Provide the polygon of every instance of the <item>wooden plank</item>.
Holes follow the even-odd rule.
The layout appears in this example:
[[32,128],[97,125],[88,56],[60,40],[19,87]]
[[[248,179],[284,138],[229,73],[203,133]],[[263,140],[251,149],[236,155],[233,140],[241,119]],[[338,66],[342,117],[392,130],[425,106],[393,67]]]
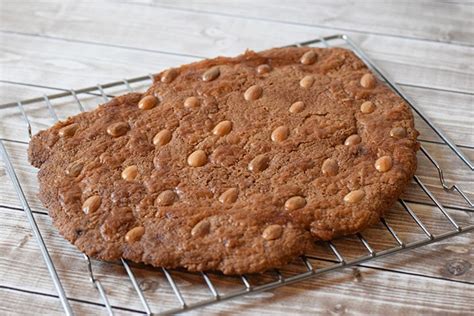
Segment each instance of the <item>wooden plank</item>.
[[[0,104],[3,104],[36,97],[46,94],[57,93],[57,90],[27,86],[24,85],[12,84],[0,82]],[[5,115],[0,105],[0,118],[1,117],[4,118],[6,114]],[[2,125],[7,122],[2,120]]]
[[[0,270],[1,278],[0,285],[7,286],[29,291],[34,291],[52,295],[56,293],[30,228],[22,212],[10,210],[0,209],[2,220],[2,233],[0,245],[2,257],[0,261]],[[71,245],[58,235],[56,231],[52,230],[49,217],[39,215],[36,219],[41,230],[68,297],[99,304],[102,303],[100,296],[89,280],[87,270],[87,265],[80,253]],[[131,309],[142,310],[142,307],[123,268],[117,264],[107,264],[93,261],[93,269],[96,277],[102,283],[111,299],[110,303],[115,306],[127,307]],[[152,304],[156,310],[161,303],[169,307],[176,304],[173,295],[162,274],[150,278],[155,281],[154,287],[150,292],[158,291],[161,298]]]
[[[437,162],[443,171],[445,179],[448,185],[456,184],[463,189],[470,199],[474,202],[474,196],[473,175],[471,170],[456,156],[452,152],[448,147],[438,145],[434,144],[424,143],[423,146]],[[456,193],[443,191],[436,168],[420,150],[417,155],[418,161],[418,166],[416,174],[444,205],[456,207],[467,207],[467,203]],[[410,200],[431,202],[424,192],[413,182],[405,191],[404,197]],[[463,148],[463,152],[474,162],[474,150]]]
[[[232,55],[240,53],[249,47],[256,50],[307,40],[320,36],[338,33],[336,29],[289,24],[282,25],[274,22],[257,20],[237,19],[220,15],[210,15],[186,11],[178,11],[155,7],[146,7],[130,5],[116,6],[105,3],[95,3],[66,1],[62,2],[39,1],[32,3],[23,3],[9,2],[5,3],[0,13],[1,29],[8,32],[18,32],[53,38],[66,42],[92,43],[102,46],[122,47],[175,54],[191,55],[195,57],[212,57],[218,55]],[[435,42],[417,41],[403,38],[361,34],[348,31],[347,33],[380,64],[385,63],[384,67],[396,81],[419,86],[427,86],[471,93],[474,78],[472,68],[467,66],[472,63],[473,47],[452,45]],[[166,32],[156,32],[162,25],[166,25]],[[138,15],[146,24],[135,23]],[[456,63],[453,63],[453,53],[456,57]],[[160,21],[157,26],[154,21]]]
[[[276,290],[270,293],[265,293],[266,297],[248,299],[244,304],[238,301],[231,301],[225,305],[231,311],[242,311],[242,314],[255,315],[272,315],[276,314],[289,315],[307,314],[312,315],[337,315],[341,314],[358,315],[367,315],[378,314],[394,315],[427,314],[456,315],[469,314],[474,306],[470,298],[472,295],[457,289],[458,285],[452,282],[445,284],[449,289],[442,289],[443,282],[422,279],[412,276],[399,277],[394,275],[390,276],[380,271],[375,272],[364,269],[351,269],[344,272],[340,272]],[[455,296],[462,295],[464,300],[461,304],[465,306],[452,306],[449,298],[451,295]],[[200,313],[211,313],[220,311],[219,306],[204,308]],[[316,293],[310,289],[318,288]],[[468,285],[469,289],[473,285]]]
[[247,19],[267,20],[319,27],[327,27],[336,29],[343,32],[348,30],[372,34],[381,34],[399,37],[400,36],[440,42],[455,43],[470,45],[474,42],[473,21],[474,9],[470,6],[462,3],[416,2],[349,2],[340,0],[334,1],[294,1],[290,2],[282,0],[272,1],[260,1],[244,0],[237,3],[231,2],[216,3],[208,0],[192,1],[181,0],[164,3],[151,0],[125,0],[132,5],[142,5],[161,8],[171,8],[215,15],[224,15]]
[[[28,83],[33,83],[66,89],[81,88],[123,79],[140,76],[160,71],[163,69],[198,60],[198,58],[194,58],[146,51],[111,47],[105,47],[91,44],[60,41],[53,39],[13,34],[0,34],[4,41],[9,43],[7,48],[2,48],[9,57],[2,61],[2,71],[0,75],[0,79]],[[1,103],[7,103],[1,99]]]
[[[42,295],[34,293],[25,292],[13,289],[3,288],[0,287],[0,297],[2,297],[2,301],[0,305],[0,314],[7,316],[8,315],[20,315],[27,316],[46,315],[51,316],[60,315],[64,315],[64,311],[60,303],[58,298],[47,295]],[[74,311],[78,315],[103,315],[105,312],[103,307],[82,302],[71,301],[71,305]],[[120,310],[115,310],[115,315],[137,315],[137,313],[133,313]]]
[[[405,252],[366,263],[362,266],[439,278],[466,282],[474,285],[474,270],[472,266],[474,259],[473,239],[474,233],[464,235],[438,242],[426,247],[419,248],[414,251]],[[427,238],[408,213],[403,210],[399,203],[394,209],[386,213],[385,220],[396,233],[401,240],[406,244]],[[454,227],[450,225],[439,210],[432,207],[408,203],[429,231],[436,236],[447,231],[453,231]],[[373,249],[377,252],[394,247],[398,244],[386,229],[382,223],[378,223],[361,233]],[[356,236],[348,236],[333,241],[333,243],[346,260],[354,259],[368,254],[367,250]],[[307,255],[335,261],[334,256],[326,245],[317,244],[316,248]],[[456,211],[449,212],[459,223],[474,223],[467,213]]]
[[[474,122],[474,95],[463,94],[410,87],[406,86],[402,86],[403,91],[414,101],[414,104],[420,108],[428,118],[432,120],[434,124],[446,133],[457,144],[473,147],[474,143],[474,128],[472,122]],[[421,134],[420,139],[431,140],[435,140],[438,138],[432,136],[432,129],[427,126],[417,115],[415,125]]]
[[[237,310],[245,306],[245,312],[251,312],[255,308],[264,308],[273,311],[287,304],[295,307],[289,307],[288,313],[306,310],[316,313],[336,307],[335,297],[355,313],[363,313],[366,305],[381,309],[389,308],[393,311],[403,311],[407,306],[424,311],[450,311],[463,312],[472,308],[473,301],[468,299],[472,281],[472,272],[468,271],[464,275],[452,275],[445,278],[464,282],[455,282],[424,277],[414,274],[420,273],[437,277],[440,268],[444,268],[445,260],[455,259],[469,262],[472,258],[472,253],[463,250],[472,238],[464,236],[451,241],[459,247],[454,251],[450,244],[446,244],[443,260],[433,254],[433,248],[427,248],[426,252],[413,251],[412,257],[406,257],[401,261],[413,275],[408,275],[362,267],[329,274],[269,293],[260,294],[250,299],[242,298],[230,303],[209,307],[208,311]],[[0,263],[0,285],[47,294],[54,295],[54,289],[42,261],[35,241],[21,211],[0,208],[0,221],[3,233],[0,237],[0,248],[2,256]],[[48,216],[37,214],[36,219],[45,239],[66,291],[68,297],[96,303],[101,303],[97,293],[88,280],[85,263],[74,247],[61,238],[52,227]],[[103,284],[113,305],[138,310],[141,306],[122,268],[118,265],[93,261],[93,268],[96,276]],[[162,311],[178,305],[177,301],[162,274],[151,267],[134,266],[134,271],[148,298],[153,311]],[[197,302],[205,298],[210,298],[209,292],[199,275],[180,272],[172,272],[174,278],[188,303]],[[211,278],[221,293],[227,293],[242,287],[241,281],[233,277],[221,277],[211,273]],[[282,270],[285,275],[293,275],[301,271],[301,264],[293,264]],[[255,285],[268,280],[272,275],[250,276],[250,282]],[[320,267],[328,264],[321,261],[313,263]],[[353,297],[359,297],[364,300],[364,305],[358,300]],[[296,299],[300,304],[288,304]],[[416,302],[412,301],[412,297],[420,297]],[[395,259],[392,264],[398,264]]]
[[[222,13],[208,14],[178,10],[129,5],[77,3],[71,1],[65,4],[35,3],[22,4],[10,3],[7,7],[18,6],[9,16],[9,24],[14,17],[24,23],[5,30],[4,5],[0,11],[0,28],[9,32],[23,31],[63,38],[58,40],[35,36],[9,35],[12,49],[1,47],[2,61],[0,78],[34,78],[31,82],[96,83],[98,77],[132,72],[160,62],[167,66],[167,55],[144,50],[163,50],[167,53],[193,54],[195,45],[200,56],[238,53],[248,42],[257,47],[270,47],[293,37],[308,38],[314,34],[314,28],[303,26],[228,17],[222,17]],[[214,306],[194,313],[222,313],[239,311],[243,314],[306,313],[329,314],[407,313],[434,314],[466,314],[474,309],[471,291],[473,279],[472,233],[378,263],[371,268],[356,268],[254,297]],[[423,104],[435,120],[446,124],[448,131],[459,144],[472,144],[473,94],[472,47],[407,40],[391,36],[368,36],[359,32],[369,30],[365,22],[360,30],[351,17],[364,17],[367,12],[377,13],[382,6],[362,4],[366,11],[357,13],[352,4],[344,4],[351,9],[349,18],[325,21],[319,33],[332,33],[345,22],[355,37],[378,63],[406,85],[423,86],[465,92],[461,94],[407,87]],[[21,212],[6,209],[0,221],[0,280],[30,289],[45,289],[53,295],[54,290],[44,268],[34,241],[26,233],[29,229]],[[434,4],[423,4],[431,12],[439,12],[439,7],[446,8],[440,19],[428,19],[424,14],[416,20],[417,11],[397,15],[402,8],[418,8],[419,4],[407,4],[403,6],[393,3],[383,9],[398,18],[391,19],[379,14],[368,21],[384,21],[370,27],[374,32],[434,39],[418,32],[429,30],[429,34],[439,36],[446,29],[448,39],[436,38],[441,41],[468,37],[472,45],[472,11],[461,12],[451,7]],[[100,303],[99,297],[87,280],[83,263],[76,251],[56,234],[47,217],[37,214],[41,221],[40,228],[45,234],[49,248],[53,250],[55,263],[59,264],[62,279],[67,279],[67,293]],[[122,269],[114,265],[94,262],[94,269],[116,305],[140,309],[140,305]],[[135,271],[155,312],[178,304],[162,275],[148,268],[136,267]],[[195,302],[209,295],[200,278],[192,274],[172,272],[187,300]],[[11,308],[21,308],[25,315],[38,308],[47,312],[49,299],[36,295],[20,298],[10,295],[1,301]],[[312,18],[311,9],[316,7],[311,3],[305,3],[307,10],[296,10],[280,3],[266,3],[270,15],[279,20],[279,14],[289,15],[292,24],[294,17]],[[419,215],[435,233],[449,228],[439,211],[423,205],[415,205]],[[29,200],[33,199],[38,186],[31,183],[36,175],[24,162],[24,146],[15,144],[14,152],[21,158],[15,162],[23,183],[30,183]],[[398,227],[404,240],[420,237],[413,230],[413,222],[394,211],[387,215],[388,222]],[[362,233],[376,250],[391,245],[390,236],[381,234],[382,228],[377,226]],[[18,131],[24,132],[23,126],[11,112],[0,111],[1,118],[12,124],[0,131],[17,138]],[[442,146],[433,146],[443,166],[457,171],[448,174],[448,179],[457,179],[463,171],[452,163]],[[341,251],[348,257],[364,250],[357,240],[337,241]],[[37,125],[45,127],[52,123],[44,115],[44,109],[32,106],[28,110]],[[237,281],[231,278],[213,278],[223,292],[234,288]],[[472,219],[467,212],[448,210],[459,222],[472,223]],[[472,179],[465,171],[460,181],[471,193]],[[62,101],[54,106],[62,116],[72,112]],[[429,175],[422,179],[428,182],[430,189],[436,190],[437,178]],[[328,3],[328,14],[317,15],[330,19],[338,4]],[[10,183],[0,165],[0,187]],[[73,304],[78,314],[95,314],[86,307],[78,307]],[[170,33],[156,32],[158,22],[168,28]],[[290,266],[283,272],[296,274],[297,266]],[[205,10],[207,2],[202,3],[190,9]],[[424,162],[420,168],[422,173],[432,172]],[[261,17],[259,10],[244,13],[254,17]],[[386,269],[416,274],[408,275],[376,269]],[[0,84],[0,96],[13,96],[9,90],[4,94]],[[92,109],[97,103],[91,101],[85,105]],[[97,34],[102,25],[106,22],[104,33]],[[58,301],[51,310],[60,312]],[[251,276],[251,283],[256,282],[261,278]],[[379,29],[393,26],[392,32]],[[233,4],[222,3],[224,10]],[[240,14],[239,9],[232,8],[234,14]],[[317,266],[325,265],[323,261],[316,261]],[[91,291],[85,295],[83,285]],[[286,9],[275,13],[275,7]],[[129,49],[111,46],[131,46]],[[82,69],[80,77],[75,67]],[[3,225],[9,226],[4,235]],[[189,25],[181,25],[185,18]],[[259,29],[269,26],[271,31]],[[474,150],[467,153],[474,158]],[[117,25],[116,18],[124,20]],[[108,14],[99,11],[105,8]]]

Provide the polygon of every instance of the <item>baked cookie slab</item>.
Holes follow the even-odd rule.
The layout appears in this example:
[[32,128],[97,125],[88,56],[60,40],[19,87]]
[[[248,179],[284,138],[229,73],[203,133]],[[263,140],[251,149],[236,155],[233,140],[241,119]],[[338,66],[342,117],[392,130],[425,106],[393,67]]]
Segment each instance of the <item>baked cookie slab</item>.
[[86,254],[104,260],[124,259],[169,268],[183,267],[191,271],[218,270],[226,274],[254,273],[281,266],[302,253],[317,239],[327,240],[360,231],[377,221],[383,213],[398,197],[415,172],[417,144],[412,112],[404,101],[374,77],[363,63],[352,52],[339,48],[278,48],[256,53],[251,51],[234,58],[219,57],[167,70],[156,76],[153,84],[144,94],[134,93],[118,97],[92,111],[71,117],[33,136],[28,150],[30,163],[39,169],[40,197],[61,234]]

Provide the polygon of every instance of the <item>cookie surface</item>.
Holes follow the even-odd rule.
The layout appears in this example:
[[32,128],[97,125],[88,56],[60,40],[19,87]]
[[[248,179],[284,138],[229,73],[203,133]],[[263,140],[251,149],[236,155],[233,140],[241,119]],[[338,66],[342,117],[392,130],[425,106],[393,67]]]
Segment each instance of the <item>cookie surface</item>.
[[34,136],[29,145],[29,161],[39,169],[40,197],[61,234],[86,254],[105,260],[124,259],[170,268],[183,267],[192,271],[217,270],[227,274],[260,272],[283,265],[304,252],[316,238],[326,240],[360,231],[376,221],[399,196],[416,170],[417,134],[411,112],[406,103],[372,75],[363,63],[351,52],[340,48],[322,49],[305,47],[273,49],[258,53],[249,51],[235,58],[216,58],[168,70],[156,76],[154,83],[145,94],[134,93],[118,97],[92,111],[72,117]]

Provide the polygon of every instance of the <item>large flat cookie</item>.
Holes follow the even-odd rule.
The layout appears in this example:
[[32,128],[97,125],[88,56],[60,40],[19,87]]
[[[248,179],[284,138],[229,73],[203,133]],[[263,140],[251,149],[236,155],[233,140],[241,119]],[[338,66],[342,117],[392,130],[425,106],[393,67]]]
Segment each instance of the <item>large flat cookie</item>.
[[409,107],[404,101],[376,79],[353,53],[343,49],[284,48],[257,53],[249,51],[235,58],[215,58],[162,72],[145,94],[129,94],[116,98],[93,111],[72,117],[34,136],[29,146],[29,160],[39,169],[40,197],[62,235],[88,255],[107,260],[122,258],[170,268],[183,267],[193,271],[219,270],[227,274],[259,272],[282,265],[304,252],[314,239],[328,239],[360,231],[376,221],[399,196],[416,169],[417,134]]

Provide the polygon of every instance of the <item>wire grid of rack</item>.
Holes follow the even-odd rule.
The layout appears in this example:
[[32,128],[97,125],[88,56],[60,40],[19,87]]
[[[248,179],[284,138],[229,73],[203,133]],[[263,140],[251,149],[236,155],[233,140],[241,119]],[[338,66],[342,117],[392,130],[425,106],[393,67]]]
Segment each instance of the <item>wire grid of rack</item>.
[[[396,228],[385,219],[381,219],[380,226],[388,233],[394,245],[375,250],[363,232],[352,237],[364,249],[365,253],[354,258],[347,258],[337,245],[336,241],[322,243],[327,251],[329,256],[320,256],[308,254],[299,258],[299,262],[292,264],[301,266],[297,273],[287,276],[279,270],[274,270],[266,274],[263,282],[252,282],[253,276],[243,275],[234,278],[241,284],[226,293],[221,292],[213,279],[225,277],[217,273],[208,273],[192,274],[199,278],[208,291],[208,297],[189,303],[181,291],[178,283],[173,276],[173,271],[164,268],[156,269],[167,281],[178,305],[159,312],[159,314],[177,313],[246,295],[272,289],[336,270],[364,263],[382,257],[391,255],[426,245],[470,231],[474,231],[474,223],[460,224],[451,212],[474,212],[473,204],[468,195],[456,183],[448,185],[440,165],[430,152],[422,144],[421,153],[432,166],[437,178],[442,192],[447,192],[463,203],[466,207],[456,208],[447,207],[417,174],[414,178],[414,183],[426,197],[428,204],[433,206],[450,228],[440,233],[433,233],[411,205],[409,200],[399,199],[399,212],[405,212],[424,236],[409,243],[401,238]],[[21,116],[30,137],[35,131],[28,113],[28,105],[41,103],[52,121],[60,120],[52,103],[67,98],[73,99],[68,105],[73,107],[73,112],[85,111],[84,101],[86,97],[93,104],[108,100],[119,93],[137,90],[131,85],[140,85],[144,89],[153,79],[152,74],[76,90],[66,90],[60,93],[3,105],[0,109],[15,107]],[[37,242],[58,296],[66,314],[74,315],[70,300],[65,290],[35,217],[5,144],[12,142],[27,145],[27,142],[3,137],[0,141],[0,153],[6,169]],[[345,35],[333,35],[289,46],[301,46],[305,45],[326,47],[339,46],[351,49],[373,70],[375,74],[405,100],[409,103],[413,110],[438,138],[442,144],[447,145],[455,158],[459,160],[471,176],[474,169],[472,161],[438,128],[421,111],[366,55],[356,44]],[[130,264],[123,258],[120,262],[143,309],[132,310],[144,314],[156,314],[150,307],[150,300],[144,292],[143,285],[132,271],[140,265]],[[90,282],[96,289],[101,299],[103,308],[110,314],[114,313],[115,306],[110,302],[108,292],[99,278],[94,274],[92,261],[89,257],[84,256]],[[327,262],[323,267],[315,267],[315,261]]]

